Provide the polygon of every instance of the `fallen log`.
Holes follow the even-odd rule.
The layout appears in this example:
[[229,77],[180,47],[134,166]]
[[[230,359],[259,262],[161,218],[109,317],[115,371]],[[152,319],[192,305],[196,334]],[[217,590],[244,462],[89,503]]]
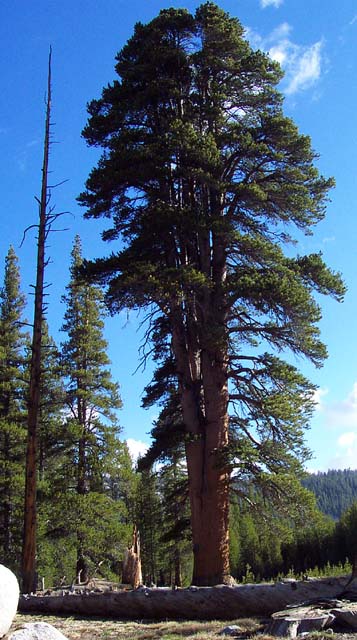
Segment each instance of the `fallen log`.
[[22,595],[19,601],[19,611],[23,613],[36,613],[56,615],[78,614],[76,615],[137,619],[231,619],[250,616],[268,616],[290,604],[297,604],[312,598],[333,598],[345,585],[347,581],[346,577],[334,578],[310,579],[302,581],[285,581],[277,583],[267,583],[232,586],[219,585],[214,587],[191,587],[186,589],[150,588],[142,587],[132,591],[111,591],[100,593],[91,592],[75,595],[69,593],[64,595]]

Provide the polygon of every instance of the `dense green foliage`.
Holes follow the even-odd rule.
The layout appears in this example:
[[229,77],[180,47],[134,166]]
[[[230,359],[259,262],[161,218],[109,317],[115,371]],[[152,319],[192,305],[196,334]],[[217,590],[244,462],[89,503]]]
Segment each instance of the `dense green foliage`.
[[344,511],[357,499],[357,470],[347,469],[342,470],[329,470],[326,472],[321,472],[310,474],[304,478],[302,482],[304,486],[315,494],[318,506],[321,511],[335,520],[339,519]]
[[14,570],[18,570],[20,561],[21,551],[24,486],[24,459],[26,447],[26,373],[27,369],[26,348],[27,337],[23,328],[25,299],[20,290],[20,276],[17,258],[12,247],[10,247],[5,262],[4,284],[0,292],[0,469],[0,549],[2,562]]
[[[134,514],[135,476],[127,446],[119,438],[120,430],[117,424],[115,412],[121,405],[117,385],[111,381],[106,343],[102,337],[103,325],[100,293],[86,284],[77,286],[74,274],[75,266],[80,259],[80,243],[77,237],[73,253],[72,278],[68,290],[64,327],[68,338],[59,349],[51,337],[45,321],[42,327],[42,361],[41,398],[38,428],[37,467],[38,540],[37,547],[37,571],[47,584],[57,584],[62,578],[72,582],[78,572],[78,556],[84,558],[90,576],[96,571],[105,576],[118,575],[124,547],[129,543]],[[2,561],[19,575],[23,524],[26,441],[26,410],[30,345],[24,326],[23,314],[25,299],[20,290],[20,276],[15,252],[10,248],[5,263],[4,283],[0,295],[0,463],[1,467],[0,490],[0,545]]]
[[[105,343],[102,336],[103,324],[99,293],[85,283],[75,284],[77,273],[73,265],[81,261],[79,240],[77,238],[72,258],[71,282],[67,290],[65,320],[67,339],[62,350],[55,345],[45,322],[43,328],[43,370],[38,455],[38,494],[39,516],[38,547],[38,572],[47,585],[73,581],[78,565],[79,540],[89,573],[118,579],[124,547],[130,542],[132,524],[136,522],[140,531],[144,580],[149,584],[189,584],[192,567],[192,545],[189,515],[187,468],[184,462],[184,427],[177,389],[177,380],[170,355],[160,337],[165,335],[165,323],[157,324],[154,354],[165,355],[163,368],[156,371],[155,378],[146,390],[144,405],[156,398],[164,404],[152,431],[152,445],[143,459],[139,460],[139,473],[135,474],[126,445],[121,440],[116,420],[107,422],[95,415],[93,424],[79,426],[76,394],[79,369],[74,358],[85,351],[90,355],[91,340],[85,340],[84,319],[88,318],[95,346],[95,358],[86,363],[103,370],[103,376],[96,372],[103,385],[82,385],[79,399],[92,406],[107,405],[109,419],[118,401],[118,387],[111,381]],[[292,483],[291,477],[279,478],[282,484],[275,494],[270,489],[269,498],[249,480],[249,474],[232,475],[230,534],[230,559],[232,575],[242,582],[280,576],[331,571],[334,564],[340,572],[346,560],[354,563],[356,504],[350,506],[336,523],[315,510],[312,494]],[[10,248],[5,264],[4,284],[1,290],[1,369],[0,461],[2,470],[0,486],[1,550],[5,563],[18,573],[20,560],[25,460],[25,415],[28,372],[28,338],[23,325],[24,298],[20,290],[20,278],[16,255]],[[317,502],[322,495],[329,510],[347,497],[352,503],[356,471],[331,471],[308,476],[304,484],[316,492]],[[92,429],[85,456],[85,493],[78,493],[80,436],[88,428]],[[283,490],[286,499],[276,508]],[[76,323],[71,322],[76,308]],[[76,338],[81,349],[75,350]],[[88,369],[88,382],[93,379]]]
[[[103,155],[90,175],[79,201],[86,207],[86,217],[111,219],[111,227],[102,234],[105,240],[117,242],[112,256],[86,264],[85,276],[106,285],[106,302],[112,314],[125,308],[146,308],[151,321],[148,332],[155,342],[159,327],[166,324],[166,350],[170,350],[182,408],[185,436],[197,584],[225,578],[229,561],[219,564],[219,556],[227,553],[228,501],[229,473],[234,467],[237,479],[253,478],[265,493],[270,485],[277,498],[288,481],[290,489],[308,454],[302,434],[312,412],[312,385],[281,353],[287,350],[304,356],[319,367],[326,355],[317,326],[321,313],[313,293],[326,294],[341,299],[345,290],[340,278],[326,267],[320,254],[295,255],[292,240],[301,233],[309,234],[324,215],[328,191],[334,181],[319,176],[309,138],[300,134],[293,122],[282,113],[282,97],[276,89],[282,75],[279,66],[260,51],[253,51],[245,40],[242,26],[211,2],[204,3],[191,15],[187,10],[165,9],[147,25],[137,24],[133,35],[117,56],[117,79],[103,90],[101,98],[89,104],[89,120],[83,134],[89,144],[103,147]],[[220,537],[206,544],[207,528],[204,521],[215,516]],[[216,557],[216,566],[206,571],[205,557]],[[164,352],[158,365],[165,370],[167,360]],[[228,403],[230,408],[230,435],[228,443]]]
[[[166,393],[169,399],[160,414],[151,432],[152,444],[145,455],[138,462],[138,470],[142,472],[144,477],[155,477],[157,495],[159,499],[160,519],[162,524],[157,541],[159,546],[165,549],[165,553],[161,560],[161,574],[158,581],[179,586],[189,584],[192,567],[192,537],[190,523],[187,468],[183,443],[183,429],[182,412],[179,405],[177,391],[173,386],[170,393]],[[153,384],[147,388],[146,399],[153,391]]]
[[61,347],[61,366],[65,383],[65,404],[68,412],[65,419],[67,479],[61,483],[60,492],[54,505],[51,500],[49,520],[53,526],[61,512],[62,526],[77,552],[77,564],[76,575],[85,582],[95,567],[106,562],[108,568],[119,561],[130,534],[127,526],[128,516],[124,503],[112,497],[111,484],[106,481],[113,472],[118,473],[122,462],[128,453],[118,438],[120,431],[115,412],[121,405],[118,384],[112,382],[107,351],[107,344],[103,336],[104,322],[101,295],[98,289],[78,280],[76,272],[82,261],[80,239],[76,237],[72,253],[71,277],[64,300],[66,308],[62,330],[68,335]]

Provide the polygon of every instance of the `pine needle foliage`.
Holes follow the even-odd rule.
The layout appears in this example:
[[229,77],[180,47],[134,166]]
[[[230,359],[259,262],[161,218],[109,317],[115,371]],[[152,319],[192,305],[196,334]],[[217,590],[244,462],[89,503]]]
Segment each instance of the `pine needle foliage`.
[[[103,147],[103,156],[90,174],[79,200],[86,208],[86,217],[110,219],[111,224],[102,237],[117,244],[111,256],[84,264],[83,274],[106,287],[106,303],[113,314],[125,308],[146,309],[154,329],[157,316],[164,316],[168,326],[167,341],[173,355],[184,421],[194,554],[194,584],[212,584],[229,581],[228,509],[230,475],[235,466],[238,474],[251,474],[264,484],[267,474],[296,474],[308,453],[302,437],[313,408],[312,385],[284,355],[303,356],[319,367],[327,354],[319,334],[320,307],[315,293],[341,300],[345,291],[340,275],[330,271],[320,254],[298,255],[293,242],[304,234],[311,234],[316,224],[323,219],[333,179],[320,176],[311,142],[283,112],[283,100],[277,88],[282,75],[279,65],[261,51],[254,51],[245,39],[242,25],[210,1],[199,6],[194,15],[183,9],[165,9],[147,25],[137,23],[133,35],[116,57],[116,80],[104,88],[100,98],[89,103],[89,120],[83,134],[88,144]],[[207,528],[213,519],[217,524],[214,531]],[[229,437],[229,407],[232,418]]]

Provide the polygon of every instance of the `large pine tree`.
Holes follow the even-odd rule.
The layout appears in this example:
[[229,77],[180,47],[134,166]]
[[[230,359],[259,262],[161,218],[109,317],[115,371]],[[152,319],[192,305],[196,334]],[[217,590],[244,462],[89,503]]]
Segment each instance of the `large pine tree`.
[[18,572],[19,568],[21,550],[23,502],[24,498],[24,470],[26,446],[26,397],[27,387],[25,379],[26,362],[25,353],[26,336],[23,317],[25,298],[20,289],[20,276],[18,260],[11,246],[5,260],[4,284],[0,292],[0,463],[1,467],[0,482],[0,549],[2,562]]
[[[282,97],[276,89],[282,75],[279,66],[260,51],[253,51],[244,38],[242,25],[209,1],[191,15],[187,10],[165,9],[148,25],[137,23],[134,34],[117,56],[117,79],[103,90],[102,97],[89,105],[89,121],[83,134],[89,144],[102,146],[105,154],[91,173],[80,201],[87,209],[86,216],[112,218],[112,227],[104,233],[104,240],[121,240],[116,253],[86,266],[87,275],[107,285],[106,301],[113,313],[126,307],[148,309],[152,322],[157,312],[167,320],[169,346],[173,355],[185,428],[194,558],[193,582],[201,586],[229,581],[229,487],[232,468],[236,462],[239,474],[254,474],[264,487],[268,475],[281,476],[274,486],[281,489],[289,472],[297,472],[306,454],[302,432],[312,410],[311,384],[279,354],[288,349],[320,366],[327,352],[319,337],[320,309],[313,296],[314,291],[341,299],[344,289],[340,278],[327,268],[320,254],[295,256],[291,240],[296,232],[308,234],[324,215],[328,190],[334,182],[319,176],[309,138],[299,133],[294,123],[282,113]],[[229,401],[231,409],[232,438],[229,442]]]

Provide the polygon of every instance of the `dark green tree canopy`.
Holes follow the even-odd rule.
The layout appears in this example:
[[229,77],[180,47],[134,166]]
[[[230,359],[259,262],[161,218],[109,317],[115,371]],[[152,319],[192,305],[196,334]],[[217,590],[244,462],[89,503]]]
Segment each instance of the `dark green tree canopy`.
[[[103,90],[102,97],[89,104],[89,121],[82,134],[90,145],[100,145],[104,151],[97,167],[92,170],[79,201],[87,208],[85,216],[111,218],[111,226],[103,234],[103,240],[119,240],[119,250],[109,257],[84,264],[85,274],[106,286],[106,302],[112,314],[124,308],[147,308],[154,337],[162,353],[161,372],[174,367],[182,407],[193,519],[200,522],[202,536],[214,499],[227,503],[227,484],[233,463],[240,475],[253,474],[264,486],[269,473],[282,490],[278,474],[296,473],[307,454],[302,435],[313,408],[311,383],[280,355],[287,350],[320,366],[327,354],[317,328],[321,313],[315,294],[330,295],[341,301],[345,289],[339,275],[329,270],[320,254],[298,256],[293,241],[301,234],[310,234],[324,215],[332,179],[322,178],[314,164],[317,158],[308,137],[300,134],[292,120],[284,116],[278,84],[282,76],[279,66],[261,51],[254,51],[244,39],[242,25],[210,1],[205,3],[192,15],[186,10],[167,9],[147,25],[137,24],[133,35],[117,56],[117,79]],[[207,496],[207,509],[194,503],[199,492]],[[231,436],[228,444],[228,402],[231,408]],[[219,518],[227,529],[227,512],[224,508]],[[194,548],[200,546],[193,526]],[[223,533],[220,546],[228,549]],[[159,391],[160,373],[153,394]]]
[[[340,279],[326,268],[320,255],[286,258],[282,248],[290,242],[289,227],[296,226],[307,234],[324,215],[327,193],[334,181],[323,179],[313,165],[316,155],[311,149],[309,137],[300,135],[293,122],[282,114],[282,99],[276,88],[281,76],[280,68],[264,54],[253,51],[242,37],[242,28],[237,20],[229,17],[212,3],[206,3],[192,16],[185,10],[166,9],[148,25],[137,24],[133,36],[117,57],[116,70],[120,78],[104,89],[101,100],[94,100],[89,107],[90,120],[83,133],[88,143],[102,146],[106,152],[88,179],[86,192],[80,196],[80,202],[87,207],[86,217],[111,217],[114,225],[104,233],[104,239],[111,240],[121,236],[127,246],[119,253],[88,268],[109,285],[107,301],[113,311],[124,307],[157,304],[165,311],[169,295],[179,287],[185,297],[191,291],[200,294],[212,288],[212,264],[204,265],[205,248],[196,241],[201,235],[212,249],[215,233],[223,240],[229,263],[225,288],[230,325],[239,324],[239,340],[261,338],[279,349],[287,346],[319,362],[326,356],[315,325],[320,317],[319,308],[310,296],[313,289],[340,297],[344,291]],[[167,263],[169,250],[172,254],[172,265]]]
[[[242,38],[242,29],[237,20],[228,17],[211,2],[198,8],[195,20],[186,10],[165,10],[148,25],[137,24],[134,35],[117,57],[116,71],[121,78],[104,89],[102,99],[93,101],[89,106],[90,120],[83,133],[89,144],[99,144],[106,150],[97,168],[92,171],[80,200],[87,208],[86,216],[112,217],[113,227],[103,234],[105,239],[123,238],[129,246],[118,254],[90,266],[109,286],[107,300],[113,311],[123,307],[159,304],[165,311],[165,301],[171,290],[181,287],[184,296],[192,289],[199,293],[212,287],[213,272],[202,267],[204,248],[196,245],[201,232],[210,244],[216,229],[223,238],[229,262],[225,287],[232,331],[239,331],[239,340],[261,338],[279,348],[288,347],[309,357],[319,364],[325,355],[315,324],[320,318],[320,309],[311,297],[312,289],[341,298],[343,290],[340,278],[329,271],[318,254],[287,259],[282,248],[291,241],[287,226],[297,226],[307,234],[324,215],[327,193],[334,181],[322,178],[312,163],[316,158],[307,136],[300,135],[294,123],[282,114],[282,98],[275,88],[282,76],[279,67],[262,53],[253,51]],[[209,203],[203,199],[208,186],[221,198],[215,203],[211,190]],[[174,258],[173,266],[168,267],[167,251],[171,241]],[[189,240],[181,249],[181,237]]]

